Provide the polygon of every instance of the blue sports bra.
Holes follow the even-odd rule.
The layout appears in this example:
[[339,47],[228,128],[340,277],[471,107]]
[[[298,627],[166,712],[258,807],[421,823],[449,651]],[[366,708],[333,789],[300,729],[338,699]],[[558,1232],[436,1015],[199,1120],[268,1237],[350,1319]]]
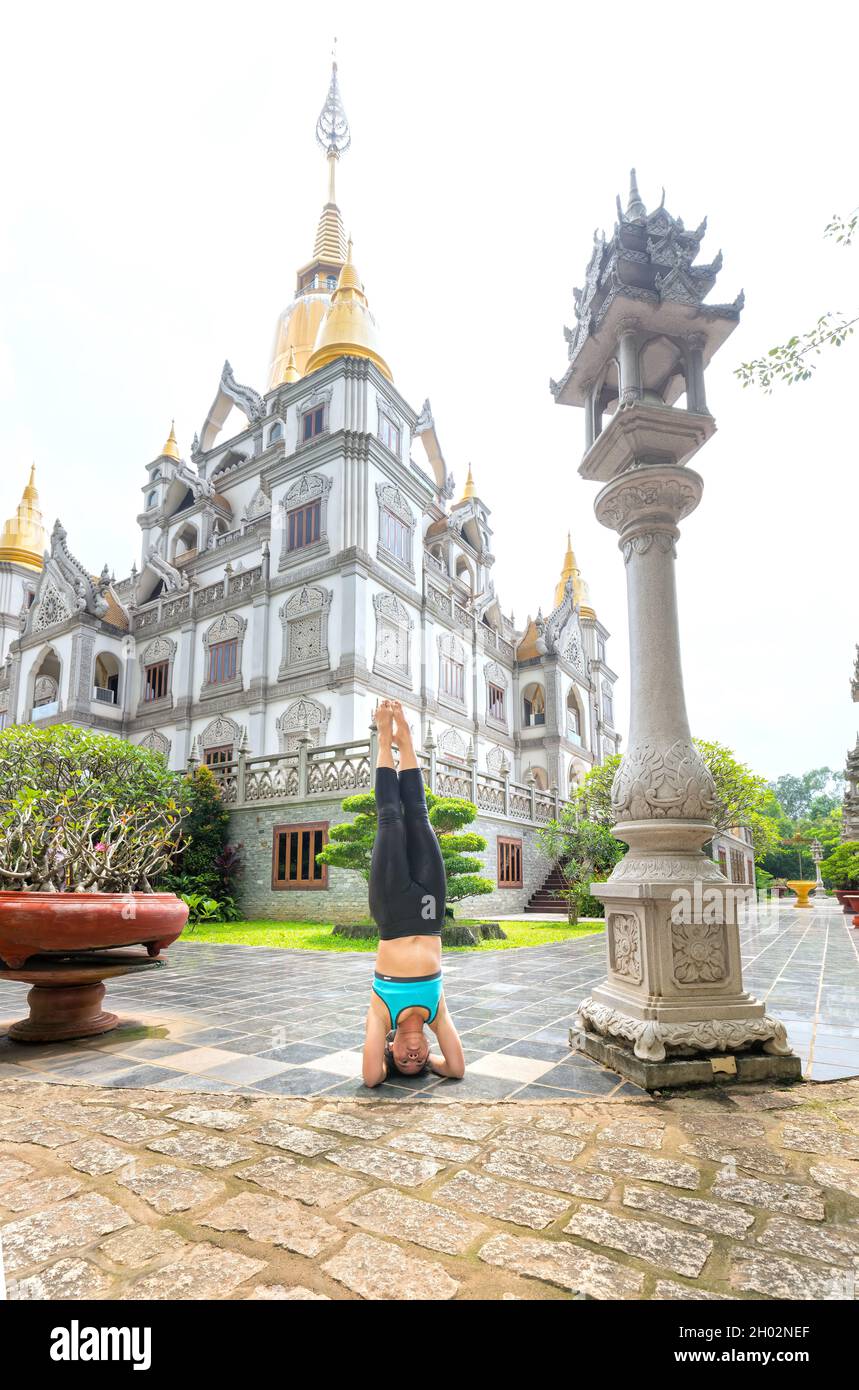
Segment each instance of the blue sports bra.
[[428,1010],[428,1023],[433,1021],[438,1011],[442,990],[442,973],[440,969],[436,974],[419,977],[395,977],[375,972],[373,991],[383,1001],[389,1012],[391,1028],[396,1028],[400,1014],[412,1007],[419,1007]]

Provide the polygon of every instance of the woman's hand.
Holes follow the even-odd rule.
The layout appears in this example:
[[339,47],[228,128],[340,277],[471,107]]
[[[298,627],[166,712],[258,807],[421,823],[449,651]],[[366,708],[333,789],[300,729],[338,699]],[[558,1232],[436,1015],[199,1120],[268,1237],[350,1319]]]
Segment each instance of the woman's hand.
[[465,1075],[466,1066],[462,1044],[442,996],[436,1018],[430,1026],[437,1036],[443,1055],[439,1057],[431,1055],[428,1060],[431,1068],[437,1075],[453,1079],[460,1079]]
[[379,1015],[371,1004],[368,1011],[365,1027],[365,1039],[363,1051],[362,1076],[365,1085],[370,1088],[378,1086],[386,1080],[387,1068],[385,1060],[385,1044],[387,1033],[386,1023]]

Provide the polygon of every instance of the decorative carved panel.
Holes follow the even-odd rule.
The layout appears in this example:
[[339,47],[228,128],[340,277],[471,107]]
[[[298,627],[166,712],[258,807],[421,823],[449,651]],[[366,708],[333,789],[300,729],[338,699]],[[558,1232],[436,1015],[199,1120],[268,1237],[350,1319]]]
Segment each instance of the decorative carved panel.
[[642,980],[641,947],[641,935],[640,924],[635,914],[611,913],[608,918],[609,952],[611,968],[616,975],[636,984],[640,984]]

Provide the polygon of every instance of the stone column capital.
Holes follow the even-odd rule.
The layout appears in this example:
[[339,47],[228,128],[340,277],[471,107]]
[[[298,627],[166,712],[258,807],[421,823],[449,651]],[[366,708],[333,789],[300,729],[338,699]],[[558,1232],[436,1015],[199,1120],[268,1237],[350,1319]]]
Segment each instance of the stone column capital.
[[600,491],[595,502],[596,515],[601,524],[618,532],[621,546],[628,561],[632,543],[647,535],[660,537],[659,544],[662,549],[669,551],[678,535],[678,522],[698,507],[703,491],[703,481],[699,474],[686,467],[665,463],[649,465],[629,470],[615,478]]

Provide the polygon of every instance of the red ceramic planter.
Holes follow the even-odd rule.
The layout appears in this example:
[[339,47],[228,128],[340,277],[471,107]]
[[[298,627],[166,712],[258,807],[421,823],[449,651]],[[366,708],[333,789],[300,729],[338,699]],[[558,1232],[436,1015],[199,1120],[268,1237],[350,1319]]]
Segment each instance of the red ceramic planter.
[[852,918],[852,926],[859,929],[859,892],[845,892],[843,896],[844,909],[845,913],[850,913],[854,914]]
[[41,893],[20,892],[0,892],[0,958],[10,969],[20,969],[32,956],[113,948],[140,944],[146,946],[148,955],[154,958],[178,938],[188,919],[188,906],[173,894]]

